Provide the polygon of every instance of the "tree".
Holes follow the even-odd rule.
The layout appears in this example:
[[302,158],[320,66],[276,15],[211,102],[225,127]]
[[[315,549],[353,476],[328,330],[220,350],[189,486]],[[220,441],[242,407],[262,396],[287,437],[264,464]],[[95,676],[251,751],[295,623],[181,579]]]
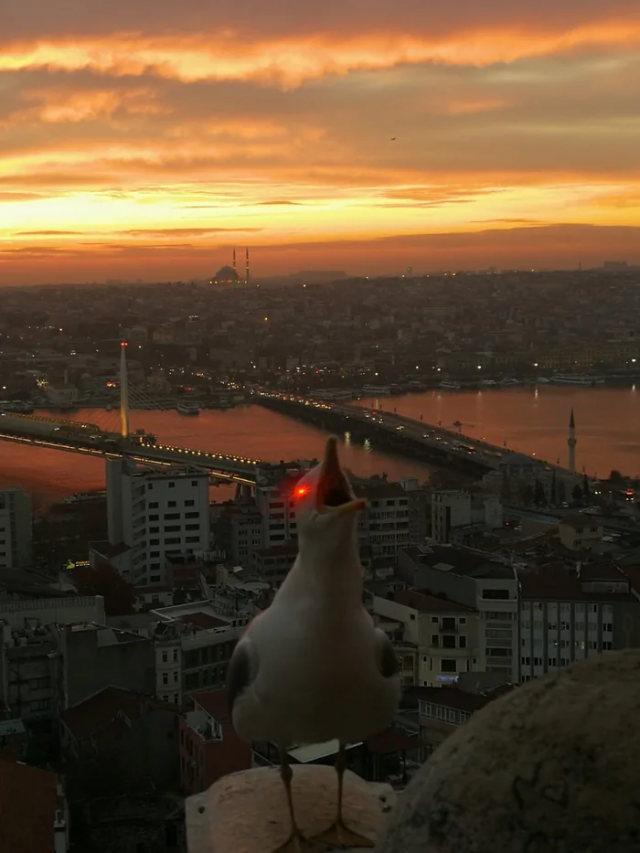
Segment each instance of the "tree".
[[562,504],[562,503],[566,502],[566,486],[564,481],[561,478],[557,483],[557,497],[558,503]]
[[583,499],[583,492],[582,488],[579,484],[575,484],[572,490],[572,497],[573,501],[577,502],[581,502]]
[[527,506],[532,504],[534,500],[534,489],[532,485],[528,483],[524,483],[520,485],[519,492],[520,501],[522,505]]
[[590,502],[590,492],[588,479],[586,473],[583,476],[582,490],[584,498],[587,503]]
[[622,482],[624,480],[623,476],[620,471],[616,469],[612,469],[609,476],[609,481],[613,483],[613,482],[618,483]]
[[551,492],[551,501],[552,505],[557,506],[559,501],[558,494],[556,470],[554,469],[552,473]]
[[135,612],[134,606],[136,599],[134,588],[112,567],[106,566],[94,569],[88,566],[75,568],[73,576],[74,583],[80,595],[103,595],[105,602],[105,611],[107,615],[127,615]]
[[543,506],[546,502],[546,497],[544,489],[540,481],[536,480],[534,488],[533,497],[533,502],[538,506]]

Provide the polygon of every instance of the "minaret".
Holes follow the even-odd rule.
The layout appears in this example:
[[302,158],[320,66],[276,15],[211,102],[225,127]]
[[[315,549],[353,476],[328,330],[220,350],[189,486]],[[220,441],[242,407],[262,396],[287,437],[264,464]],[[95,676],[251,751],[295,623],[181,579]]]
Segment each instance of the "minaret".
[[246,268],[245,283],[248,284],[250,279],[250,269],[249,254],[249,250],[247,247],[245,256],[246,262]]
[[127,342],[121,342],[120,377],[120,408],[121,436],[128,439],[129,433],[129,403],[128,384],[126,354]]
[[233,252],[233,271],[237,273],[236,254],[236,250],[234,247]]
[[575,427],[574,412],[572,407],[571,411],[569,427],[569,436],[567,442],[569,450],[569,470],[574,474],[576,469],[575,458],[575,450],[577,442],[575,435]]

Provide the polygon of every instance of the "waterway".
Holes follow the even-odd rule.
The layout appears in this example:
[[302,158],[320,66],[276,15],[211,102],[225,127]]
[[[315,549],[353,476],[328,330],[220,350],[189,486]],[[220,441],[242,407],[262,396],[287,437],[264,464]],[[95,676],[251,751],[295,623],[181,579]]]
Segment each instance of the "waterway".
[[[543,385],[455,392],[433,391],[412,395],[358,401],[362,405],[377,406],[429,422],[451,428],[457,419],[464,434],[486,440],[547,459],[566,463],[568,425],[571,408],[575,411],[578,468],[605,477],[613,467],[633,476],[640,471],[640,393],[633,388],[583,387]],[[241,454],[272,461],[312,458],[321,456],[325,436],[316,429],[260,407],[250,406],[223,411],[207,410],[196,417],[184,416],[172,411],[132,411],[131,429],[143,427],[157,435],[159,441],[232,454]],[[104,488],[104,461],[76,454],[0,442],[0,487],[21,486],[33,494],[37,504],[44,505],[75,492]],[[344,465],[362,477],[386,471],[390,478],[416,477],[421,481],[428,479],[429,469],[423,464],[377,452],[375,447],[364,448],[348,441],[343,451]],[[73,419],[92,422],[103,428],[117,431],[117,413],[90,409],[71,414]],[[227,486],[212,491],[215,499],[223,500],[231,492]]]

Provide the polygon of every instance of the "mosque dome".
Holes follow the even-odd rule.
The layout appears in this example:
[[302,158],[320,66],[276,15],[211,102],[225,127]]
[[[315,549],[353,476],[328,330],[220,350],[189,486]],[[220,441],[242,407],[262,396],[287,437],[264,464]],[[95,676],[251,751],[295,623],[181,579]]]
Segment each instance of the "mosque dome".
[[237,283],[241,280],[238,274],[231,266],[226,265],[217,271],[213,278],[213,283],[218,284],[230,284]]

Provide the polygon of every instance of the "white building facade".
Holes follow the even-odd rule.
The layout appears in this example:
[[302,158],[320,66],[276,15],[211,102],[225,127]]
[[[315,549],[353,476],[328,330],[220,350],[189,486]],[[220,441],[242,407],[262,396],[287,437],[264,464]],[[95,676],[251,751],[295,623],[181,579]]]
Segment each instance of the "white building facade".
[[152,469],[138,469],[128,459],[107,460],[107,491],[109,543],[113,546],[126,545],[128,550],[119,558],[118,568],[126,579],[135,586],[163,584],[165,580],[167,554],[189,554],[209,551],[210,541],[209,474],[198,469],[180,468],[159,471]]

